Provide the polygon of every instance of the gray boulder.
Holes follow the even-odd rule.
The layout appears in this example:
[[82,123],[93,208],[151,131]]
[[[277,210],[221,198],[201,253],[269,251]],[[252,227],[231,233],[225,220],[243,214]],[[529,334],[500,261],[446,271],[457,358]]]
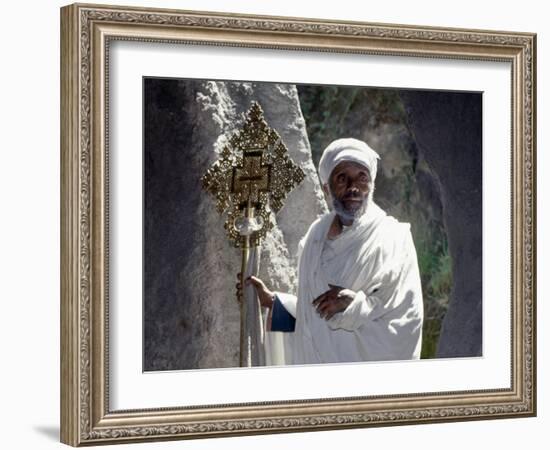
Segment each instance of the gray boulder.
[[411,129],[419,149],[437,178],[440,185],[444,219],[452,262],[453,284],[449,306],[444,319],[437,351],[437,357],[481,356],[482,352],[482,128],[481,94],[464,95],[460,93],[431,91],[405,91],[400,94],[407,110]]

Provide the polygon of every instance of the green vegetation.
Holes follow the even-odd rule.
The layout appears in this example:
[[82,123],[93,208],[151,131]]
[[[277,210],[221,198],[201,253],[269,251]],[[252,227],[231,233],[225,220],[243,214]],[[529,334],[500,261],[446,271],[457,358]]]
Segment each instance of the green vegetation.
[[424,309],[423,343],[421,354],[422,359],[435,357],[442,321],[447,310],[449,298],[452,286],[452,263],[445,236],[434,239],[420,238],[416,240],[416,248],[423,289]]
[[317,166],[323,149],[336,137],[355,137],[360,138],[359,133],[362,119],[356,118],[353,112],[367,103],[370,109],[375,110],[376,114],[370,115],[364,119],[372,126],[376,127],[383,123],[396,123],[405,121],[405,112],[396,90],[390,90],[337,86],[305,85],[297,85],[302,112],[305,118],[312,151],[313,162]]

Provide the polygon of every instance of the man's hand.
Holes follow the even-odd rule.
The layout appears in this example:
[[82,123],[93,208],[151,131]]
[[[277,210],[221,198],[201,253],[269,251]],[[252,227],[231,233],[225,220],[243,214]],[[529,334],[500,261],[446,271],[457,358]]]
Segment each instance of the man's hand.
[[[256,290],[261,306],[268,308],[272,308],[273,303],[275,294],[266,287],[262,280],[256,277],[250,276],[245,280],[245,284],[248,285],[252,284]],[[241,276],[240,272],[237,276],[239,281],[236,286],[237,290],[237,294],[240,299],[242,287],[240,282]]]
[[353,300],[356,294],[354,291],[337,286],[329,285],[331,289],[322,294],[313,301],[312,303],[321,317],[328,321],[337,313],[345,310]]

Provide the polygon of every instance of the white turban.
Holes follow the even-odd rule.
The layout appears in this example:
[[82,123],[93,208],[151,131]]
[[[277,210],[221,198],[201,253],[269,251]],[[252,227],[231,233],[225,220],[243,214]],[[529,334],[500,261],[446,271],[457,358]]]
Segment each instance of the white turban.
[[377,160],[380,159],[378,153],[368,146],[365,142],[352,138],[343,138],[334,141],[326,147],[320,160],[319,167],[319,172],[322,185],[327,184],[331,174],[335,167],[340,163],[346,161],[356,162],[364,166],[368,169],[371,179],[371,183],[374,183],[377,170]]

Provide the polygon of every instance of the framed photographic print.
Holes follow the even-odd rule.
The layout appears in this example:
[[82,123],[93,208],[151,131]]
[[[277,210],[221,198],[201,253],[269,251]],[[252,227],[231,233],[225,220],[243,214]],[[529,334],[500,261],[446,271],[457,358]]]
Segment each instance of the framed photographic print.
[[528,416],[536,415],[535,288],[536,267],[535,148],[536,38],[534,34],[260,16],[75,4],[61,9],[61,165],[62,186],[61,311],[61,441],[72,446],[128,442]]

